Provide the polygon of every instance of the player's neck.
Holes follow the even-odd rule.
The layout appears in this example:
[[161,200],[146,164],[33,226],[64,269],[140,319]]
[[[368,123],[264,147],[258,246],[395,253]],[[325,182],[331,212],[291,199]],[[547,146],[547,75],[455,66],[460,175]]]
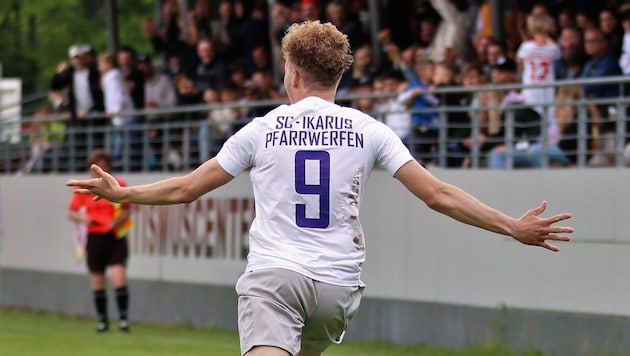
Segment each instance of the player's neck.
[[329,90],[317,90],[311,89],[309,90],[299,91],[290,97],[291,103],[295,103],[305,98],[310,97],[317,97],[330,102],[335,103],[335,91]]

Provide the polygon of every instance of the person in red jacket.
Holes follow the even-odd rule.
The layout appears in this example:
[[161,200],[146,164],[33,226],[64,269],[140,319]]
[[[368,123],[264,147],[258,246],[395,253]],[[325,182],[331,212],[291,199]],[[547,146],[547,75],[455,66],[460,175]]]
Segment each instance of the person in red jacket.
[[[128,243],[126,237],[132,225],[130,217],[130,204],[124,204],[112,203],[106,200],[95,200],[89,195],[73,194],[69,204],[68,217],[71,221],[86,225],[88,235],[86,248],[87,256],[87,263],[98,321],[96,332],[100,333],[109,331],[109,325],[107,309],[106,281],[105,276],[106,268],[109,267],[111,283],[115,290],[116,301],[119,313],[119,326],[121,331],[129,332],[128,314],[129,294],[126,275],[126,264],[128,257]],[[112,164],[112,158],[107,152],[101,149],[95,149],[89,156],[89,166],[94,164],[109,172]],[[116,178],[122,186],[126,185],[122,179]]]

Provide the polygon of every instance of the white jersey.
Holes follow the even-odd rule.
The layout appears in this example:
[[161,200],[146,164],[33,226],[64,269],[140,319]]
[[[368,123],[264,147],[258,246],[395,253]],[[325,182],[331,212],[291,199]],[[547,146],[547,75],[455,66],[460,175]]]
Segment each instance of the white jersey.
[[[522,83],[526,85],[531,84],[552,83],[554,80],[554,61],[560,58],[561,54],[558,45],[552,42],[547,43],[543,45],[535,43],[534,41],[525,41],[520,46],[517,54],[518,58],[522,60],[523,66]],[[543,103],[553,103],[555,90],[551,88],[537,88],[523,89],[523,93],[526,103],[536,104]]]
[[282,105],[262,117],[255,119],[228,139],[217,156],[219,165],[234,177],[249,168],[254,191],[256,216],[250,230],[250,247],[247,270],[270,268],[282,268],[292,270],[319,281],[339,286],[355,286],[360,284],[361,266],[365,259],[365,239],[359,217],[359,209],[368,176],[376,164],[393,175],[404,164],[413,159],[409,151],[390,128],[358,110],[337,105],[316,97],[309,97],[291,105]]
[[[561,52],[559,46],[553,42],[549,42],[543,45],[535,43],[534,41],[525,41],[520,45],[517,55],[523,62],[522,84],[531,84],[552,83],[555,79],[555,73],[554,62],[561,57]],[[556,144],[558,140],[558,128],[555,116],[555,112],[553,104],[555,100],[555,89],[552,87],[544,88],[530,88],[522,90],[525,103],[533,105],[535,110],[539,112],[542,116],[546,117],[548,122],[548,132],[550,144]]]

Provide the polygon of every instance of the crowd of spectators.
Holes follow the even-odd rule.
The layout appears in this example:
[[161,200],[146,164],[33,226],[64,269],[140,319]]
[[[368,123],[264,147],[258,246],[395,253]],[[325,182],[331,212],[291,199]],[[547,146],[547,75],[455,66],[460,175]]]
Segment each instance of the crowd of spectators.
[[[592,85],[581,87],[562,87],[556,91],[482,91],[442,94],[434,89],[444,86],[474,86],[486,84],[544,83],[556,80],[620,75],[630,72],[630,5],[622,1],[502,1],[504,36],[493,35],[490,3],[486,0],[380,0],[378,31],[374,33],[367,0],[276,0],[270,8],[267,1],[211,0],[190,1],[191,9],[184,12],[178,0],[164,0],[158,17],[147,16],[140,26],[152,46],[152,53],[137,53],[132,46],[124,46],[116,53],[99,53],[89,45],[71,45],[69,52],[70,63],[63,61],[52,78],[50,97],[56,111],[70,112],[69,127],[106,126],[125,111],[170,107],[181,105],[212,104],[209,111],[177,116],[177,120],[201,122],[196,137],[191,138],[200,148],[200,159],[213,155],[224,140],[249,119],[266,111],[268,107],[247,107],[243,109],[221,105],[264,100],[286,100],[281,79],[282,60],[275,50],[289,25],[306,20],[329,21],[348,36],[355,58],[353,66],[339,83],[339,95],[393,94],[383,98],[362,98],[348,103],[388,124],[424,163],[438,163],[439,108],[444,106],[499,107],[491,110],[477,110],[475,117],[460,111],[447,113],[448,167],[467,167],[470,163],[469,155],[474,145],[487,155],[489,168],[503,168],[500,151],[505,150],[504,131],[505,109],[516,102],[532,106],[527,110],[515,109],[515,120],[546,122],[544,135],[540,129],[527,137],[520,133],[522,141],[514,150],[537,148],[544,136],[563,158],[549,163],[564,166],[575,163],[575,109],[566,104],[553,110],[544,104],[555,101],[562,102],[582,97],[607,98],[620,96],[620,85]],[[592,146],[604,153],[611,141],[607,136],[614,128],[609,104],[590,108]],[[108,107],[102,79],[106,72],[100,62],[114,59],[120,83],[131,99],[131,104]],[[175,119],[175,115],[163,116],[149,114],[116,121],[115,126],[134,125]],[[155,154],[145,158],[154,167],[161,167],[161,139],[165,134],[156,129],[149,134]],[[539,157],[527,152],[517,166],[536,167],[541,165]],[[109,118],[101,120],[82,120],[90,112],[106,112]],[[606,155],[592,154],[593,165],[611,164]],[[176,144],[166,158],[172,166],[178,166],[177,148]],[[470,134],[472,122],[480,124],[479,136]],[[133,135],[118,136],[130,140]],[[134,149],[134,141],[125,145]]]

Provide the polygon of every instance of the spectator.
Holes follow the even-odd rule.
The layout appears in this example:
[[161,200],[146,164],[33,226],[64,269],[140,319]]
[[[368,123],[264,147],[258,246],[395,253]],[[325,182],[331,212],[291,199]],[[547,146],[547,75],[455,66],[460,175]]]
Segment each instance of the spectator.
[[139,110],[143,108],[145,103],[144,80],[143,74],[137,67],[137,53],[132,47],[124,46],[117,52],[117,60],[119,69],[124,79],[125,85],[132,98],[134,107],[135,109]]
[[467,23],[466,19],[467,15],[466,11],[468,6],[466,2],[455,0],[431,0],[432,6],[441,17],[441,21],[438,26],[431,45],[431,51],[429,57],[434,63],[448,62],[451,65],[461,64],[455,62],[461,62],[471,60],[471,44],[469,43],[466,25]]
[[559,141],[558,145],[565,154],[571,164],[575,165],[577,162],[577,151],[578,147],[577,132],[577,123],[575,119],[577,118],[577,105],[574,103],[583,99],[583,95],[581,87],[577,86],[563,86],[558,89],[556,100],[557,105],[555,111],[559,129]]
[[583,67],[587,60],[587,57],[584,48],[583,33],[576,27],[567,27],[562,29],[560,46],[561,52],[561,58],[554,62],[555,78],[558,79],[573,79],[578,78],[581,74]]
[[575,18],[576,26],[584,32],[593,28],[597,28],[596,21],[591,13],[587,9],[581,8],[576,11]]
[[[580,78],[599,78],[607,76],[612,76],[621,75],[621,70],[618,64],[618,60],[609,53],[608,49],[608,45],[605,34],[599,29],[593,28],[585,31],[584,38],[586,54],[590,56],[590,60],[586,62]],[[594,85],[588,85],[584,86],[584,93],[586,97],[599,99],[604,98],[610,98],[619,96],[620,92],[618,84],[596,84]],[[608,105],[599,105],[597,108],[598,118],[606,118],[608,115]],[[606,131],[609,127],[604,128]]]
[[[411,121],[411,115],[403,103],[399,100],[399,96],[392,96],[381,100],[376,104],[375,111],[376,115],[382,118],[382,121],[395,132],[398,137],[402,140],[405,145],[409,145],[409,138],[412,128]],[[375,81],[383,84],[379,85],[374,85],[375,92],[383,94],[386,93],[402,93],[406,88],[407,84],[399,71],[388,71],[378,75]]]
[[492,38],[489,43],[487,49],[487,53],[486,64],[484,70],[487,76],[487,80],[490,81],[491,77],[492,68],[498,64],[498,62],[509,55],[507,45],[504,41],[499,40],[495,38]]
[[[145,94],[144,75],[137,67],[137,53],[134,48],[127,46],[123,46],[117,53],[118,68],[123,76],[125,85],[133,103],[133,110],[142,110],[145,105]],[[129,124],[135,128],[129,131],[129,136],[130,157],[132,165],[131,168],[136,171],[141,169],[143,158],[143,131],[137,128],[145,123],[145,116],[141,115],[135,115],[130,118]],[[116,157],[114,150],[112,154]]]
[[[30,156],[23,166],[18,172],[19,175],[31,172],[33,168],[46,158],[45,155],[53,150],[54,148],[59,149],[63,143],[66,126],[65,122],[58,120],[50,120],[49,118],[54,112],[46,105],[39,108],[34,115],[34,119],[26,129],[22,129],[29,134],[30,148]],[[44,171],[48,171],[49,167],[43,167]]]
[[[507,145],[511,145],[513,163],[514,167],[523,168],[538,168],[543,166],[543,152],[546,148],[550,166],[567,166],[569,161],[557,144],[550,142],[545,148],[540,141],[541,129],[541,115],[535,110],[528,108],[510,108],[511,104],[519,106],[525,104],[525,97],[517,91],[513,90],[507,93],[501,102],[500,108],[502,117],[503,129],[499,134],[495,135],[493,142],[485,141],[494,146],[488,155],[488,169],[507,169]],[[511,59],[507,58],[495,66],[492,73],[496,83],[508,84],[517,82],[517,64]],[[504,135],[507,111],[513,111],[514,127],[514,137],[517,142],[501,142]]]
[[241,94],[239,87],[228,79],[222,86],[222,89],[217,100],[222,106],[209,111],[208,121],[209,119],[211,149],[211,157],[215,155],[220,149],[227,138],[232,135],[238,121],[241,117],[241,111],[236,105],[240,98]]
[[[522,68],[522,85],[527,86],[533,84],[545,84],[554,82],[554,64],[561,56],[560,49],[550,35],[550,31],[553,20],[547,14],[541,13],[536,13],[531,15],[527,19],[527,31],[531,36],[531,40],[524,41],[519,48],[517,55],[519,67]],[[533,88],[524,87],[522,91],[525,103],[532,105],[539,114],[546,117],[550,127],[556,127],[555,122],[553,108],[553,104],[555,97],[555,87]]]
[[150,38],[153,49],[156,54],[161,57],[164,61],[174,55],[179,55],[184,44],[181,39],[183,31],[181,27],[180,7],[177,0],[165,0],[162,4],[160,18],[157,23],[152,17],[145,17],[142,27],[142,31]]
[[350,73],[353,83],[367,84],[371,84],[377,71],[377,67],[374,60],[372,53],[371,47],[368,45],[364,45],[357,49],[354,53],[354,62],[352,67]]
[[257,71],[264,71],[269,73],[273,73],[273,65],[271,57],[269,51],[268,47],[263,45],[257,46],[249,53],[245,62],[245,70],[247,75],[250,76]]
[[280,1],[274,1],[272,9],[272,27],[273,25],[272,41],[278,46],[281,42],[281,41],[289,27],[293,22],[291,17],[292,15],[292,0],[282,0]]
[[365,83],[355,82],[351,87],[349,93],[352,96],[360,96],[357,98],[352,99],[349,106],[354,108],[369,115],[375,115],[375,105],[376,107],[375,99],[368,95],[373,94],[373,90],[372,83]]
[[[456,111],[462,104],[465,100],[465,93],[450,92],[448,93],[436,94],[440,104],[440,106],[449,108],[444,115],[446,122],[446,135],[448,142],[448,147],[454,148],[463,138],[468,136],[470,132],[470,121],[466,113],[462,111]],[[447,63],[440,63],[435,66],[432,82],[433,88],[448,87],[459,85],[455,80],[457,74],[454,67]],[[463,160],[463,156],[447,156],[445,164],[449,167],[461,167]]]
[[197,46],[197,52],[200,62],[196,69],[194,79],[194,84],[198,93],[202,93],[206,90],[210,89],[220,91],[221,89],[221,85],[227,76],[226,67],[225,63],[217,55],[213,42],[208,39],[201,39]]
[[630,74],[630,6],[628,6],[626,10],[622,12],[621,17],[622,24],[624,32],[622,43],[622,52],[619,61],[619,65],[624,75],[625,74]]
[[74,45],[69,48],[70,65],[65,61],[59,64],[56,72],[52,79],[50,87],[51,91],[58,93],[67,90],[67,97],[60,95],[57,97],[64,98],[57,105],[59,111],[70,111],[72,119],[70,123],[73,126],[81,123],[83,127],[87,121],[83,119],[91,112],[99,112],[103,111],[103,94],[100,85],[100,76],[98,70],[89,66],[85,59],[85,50],[84,46]]
[[[267,8],[266,3],[254,2],[248,14],[246,10],[243,6],[241,1],[237,1],[235,4],[238,8],[242,8],[240,16],[239,26],[233,33],[234,36],[233,47],[235,47],[235,59],[239,61],[249,61],[255,49],[259,47],[264,47],[268,51],[271,46],[271,42],[269,25],[267,13]],[[228,60],[233,61],[233,59]]]
[[521,37],[522,41],[532,40],[533,35],[528,27],[529,18],[533,16],[546,16],[550,18],[550,22],[548,25],[548,30],[547,35],[552,38],[558,35],[558,27],[556,22],[553,16],[548,2],[538,1],[532,5],[529,11],[526,16],[523,16],[521,20],[522,24],[520,26],[521,30]]
[[362,31],[362,27],[358,20],[348,16],[348,11],[343,2],[339,0],[331,0],[326,6],[326,16],[328,20],[344,34],[348,37],[352,50],[354,50],[366,43],[365,35]]
[[301,21],[315,21],[320,20],[320,12],[319,7],[318,0],[300,0],[300,5]]
[[[155,71],[150,55],[146,54],[142,54],[138,56],[138,70],[143,74],[145,99],[144,108],[149,109],[174,106],[176,105],[176,92],[172,80],[166,74]],[[154,116],[148,116],[148,119],[153,120],[157,118]]]
[[[170,77],[166,74],[155,71],[150,55],[144,54],[138,55],[138,69],[144,74],[145,102],[144,109],[149,110],[174,106],[177,104],[177,99],[175,87]],[[161,166],[162,146],[166,144],[162,130],[158,129],[153,129],[148,132],[148,137],[151,143],[150,146],[151,152],[147,158],[148,164],[150,168],[154,169]],[[146,117],[147,121],[154,124],[166,122],[173,117],[170,115],[162,115],[148,114]],[[175,143],[173,131],[172,129],[168,135],[168,140],[172,140],[171,144]]]
[[557,41],[560,46],[562,46],[562,33],[564,29],[569,28],[576,28],[575,14],[573,10],[569,7],[565,7],[559,11],[557,16],[558,32],[557,36],[559,37]]
[[[481,102],[485,102],[482,98],[488,95],[489,91],[476,91],[474,92],[466,92],[460,101],[460,105],[469,108],[468,120],[471,122],[470,128],[474,125],[479,125],[479,137],[473,138],[471,134],[471,130],[468,130],[468,136],[450,143],[448,148],[450,155],[461,159],[460,163],[462,168],[468,168],[470,164],[469,152],[473,150],[473,145],[480,146],[482,140],[486,137],[488,133],[487,129],[488,125],[487,121],[483,121],[479,111]],[[476,87],[485,84],[485,76],[482,65],[474,62],[466,65],[462,71],[462,83],[463,87]],[[470,113],[477,113],[476,120],[475,115]]]
[[[134,104],[125,84],[123,76],[121,72],[116,66],[115,54],[109,52],[105,52],[98,56],[98,66],[102,77],[102,81],[106,114],[111,120],[111,124],[114,128],[121,129],[132,121],[130,116],[124,116],[125,113],[134,110]],[[124,136],[123,131],[116,130],[112,136],[112,157],[116,159],[127,158],[127,156],[123,156],[124,144],[123,140]]]
[[123,46],[116,52],[116,59],[118,68],[123,76],[126,87],[132,98],[135,108],[139,109],[143,108],[145,100],[144,95],[144,79],[143,74],[137,67],[137,58],[138,56],[136,50],[130,46]]
[[617,10],[611,7],[603,8],[599,13],[599,27],[604,34],[608,43],[608,52],[614,57],[619,58],[621,53],[624,31],[620,23],[619,15]]
[[434,70],[434,66],[433,62],[427,59],[419,62],[415,64],[415,71],[417,79],[409,83],[407,87],[399,96],[399,100],[404,103],[407,108],[412,110],[412,124],[414,128],[413,134],[410,138],[410,143],[414,148],[420,159],[426,164],[433,162],[433,156],[438,135],[439,119],[437,112],[431,109],[436,107],[439,101],[430,91]]

